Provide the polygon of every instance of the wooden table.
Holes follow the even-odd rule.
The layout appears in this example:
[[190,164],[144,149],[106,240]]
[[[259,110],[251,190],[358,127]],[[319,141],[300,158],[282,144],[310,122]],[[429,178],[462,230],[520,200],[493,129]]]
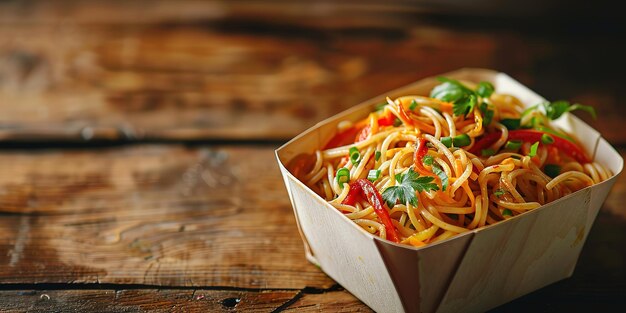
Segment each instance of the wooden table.
[[[504,71],[550,99],[567,99],[593,105],[599,112],[598,120],[586,119],[625,156],[624,57],[624,27],[614,21],[483,18],[434,15],[398,1],[387,7],[366,4],[275,2],[262,4],[216,1],[84,2],[2,1],[0,11],[0,312],[94,311],[128,312],[154,310],[163,312],[212,311],[369,311],[368,307],[306,260],[290,204],[272,152],[275,148],[308,127],[363,100],[421,78],[461,67],[483,67]],[[594,224],[573,277],[537,291],[501,307],[495,311],[526,311],[603,310],[626,304],[626,209],[626,176],[621,176]]]

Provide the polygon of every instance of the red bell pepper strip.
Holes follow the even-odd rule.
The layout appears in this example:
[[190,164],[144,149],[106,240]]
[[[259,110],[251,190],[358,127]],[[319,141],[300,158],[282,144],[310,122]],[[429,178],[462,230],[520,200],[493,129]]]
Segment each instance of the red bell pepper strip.
[[[359,142],[364,140],[368,138],[371,132],[371,125],[361,125],[364,123],[361,122],[337,134],[324,146],[324,150],[347,145],[353,143]],[[385,115],[384,115],[378,119],[378,126],[390,126],[394,124],[396,117],[388,110]]]
[[468,150],[471,153],[479,156],[481,155],[481,151],[488,148],[496,142],[501,136],[501,132],[492,132],[494,133],[490,133],[483,135],[483,137],[479,140],[475,141],[474,145]]
[[[549,135],[555,140],[551,145],[581,163],[588,163],[591,161],[589,158],[581,148],[575,144],[559,136]],[[519,130],[512,130],[508,132],[508,140],[518,140],[532,143],[537,142],[541,142],[542,137],[547,132],[525,129],[521,129]],[[483,136],[479,141],[478,140],[469,151],[474,154],[480,154],[481,150],[488,148],[500,138],[501,134],[500,132],[495,132]]]
[[388,239],[394,242],[400,242],[396,229],[392,224],[391,219],[387,210],[383,205],[382,197],[376,188],[369,180],[362,178],[350,183],[350,191],[342,203],[349,205],[354,205],[359,196],[366,198],[369,203],[373,206],[375,212],[384,225],[385,227]]
[[371,132],[371,124],[370,126],[369,124],[364,127],[361,130],[357,135],[354,141],[354,143],[357,143],[365,140],[370,136]]
[[396,119],[396,116],[392,113],[389,111],[387,111],[385,115],[384,115],[378,119],[378,125],[381,126],[389,126],[393,125]]
[[423,169],[423,159],[426,154],[427,154],[428,150],[427,144],[427,140],[423,138],[418,138],[416,143],[416,147],[414,155],[414,160],[415,166],[416,168]]
[[355,137],[361,128],[353,126],[343,131],[338,133],[324,146],[324,150],[342,146],[353,143]]

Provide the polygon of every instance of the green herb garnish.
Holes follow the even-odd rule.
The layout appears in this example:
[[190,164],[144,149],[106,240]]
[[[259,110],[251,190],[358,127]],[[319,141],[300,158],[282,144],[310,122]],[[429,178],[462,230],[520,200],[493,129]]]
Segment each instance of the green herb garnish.
[[508,140],[505,145],[505,149],[510,150],[516,150],[520,148],[522,144],[522,141],[516,140]]
[[442,184],[442,191],[446,190],[449,184],[449,180],[447,175],[440,165],[434,162],[434,158],[433,157],[429,155],[425,155],[422,161],[426,165],[431,166],[432,170],[433,173],[437,175],[440,179]]
[[[466,115],[472,112],[477,103],[479,95],[477,91],[473,91],[457,81],[443,77],[439,77],[438,79],[442,84],[435,86],[431,92],[430,97],[453,103],[453,113],[458,116],[462,115]],[[488,94],[489,87],[486,82],[481,82],[479,85],[482,94]]]
[[495,150],[490,148],[489,149],[485,149],[481,150],[481,155],[485,157],[488,156],[493,156],[495,154]]
[[528,156],[532,157],[536,156],[538,148],[539,142],[535,142],[530,148],[530,152],[529,152]]
[[399,185],[389,187],[384,190],[382,194],[383,199],[385,200],[389,208],[392,208],[395,204],[399,202],[403,204],[409,203],[416,207],[417,204],[416,192],[421,192],[433,190],[438,190],[438,186],[434,183],[432,183],[435,177],[421,176],[411,168],[410,168],[406,174],[397,174],[395,177]]
[[587,112],[592,115],[595,120],[596,116],[596,113],[594,108],[590,106],[582,105],[577,103],[572,105],[567,101],[561,101],[545,102],[541,104],[545,111],[547,117],[552,120],[556,120],[565,113],[576,110],[582,110]]
[[466,134],[461,134],[454,137],[441,137],[439,141],[447,147],[450,148],[453,146],[456,147],[461,147],[469,145],[471,141],[470,137]]
[[543,134],[541,138],[541,143],[546,144],[552,144],[554,142],[554,138],[547,134]]
[[343,186],[344,183],[348,183],[350,180],[350,171],[346,168],[340,168],[337,172],[336,179],[340,187],[344,187]]
[[351,147],[349,150],[350,161],[351,161],[353,165],[357,165],[360,161],[361,156],[357,148],[355,147]]
[[379,179],[381,172],[381,170],[377,170],[373,169],[374,170],[370,170],[368,173],[367,179],[371,181],[372,182],[374,182]]

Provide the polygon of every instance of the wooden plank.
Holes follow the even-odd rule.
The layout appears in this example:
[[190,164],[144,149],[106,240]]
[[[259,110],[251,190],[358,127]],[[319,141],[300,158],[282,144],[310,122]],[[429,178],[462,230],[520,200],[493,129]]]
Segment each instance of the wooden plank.
[[[156,146],[90,150],[3,152],[0,156],[0,277],[1,283],[118,283],[175,286],[227,286],[245,288],[279,288],[300,289],[306,287],[328,288],[335,283],[304,258],[303,246],[296,228],[292,210],[270,147],[202,147]],[[601,285],[626,279],[617,260],[624,259],[622,247],[626,239],[623,226],[626,216],[622,204],[626,191],[626,176],[622,175],[606,202],[591,232],[575,274]],[[604,271],[623,274],[615,276],[603,275]]]
[[[297,290],[269,290],[247,291],[211,290],[201,289],[193,290],[159,289],[136,289],[126,290],[38,290],[0,291],[0,311],[5,312],[43,312],[62,311],[91,312],[137,312],[141,311],[160,312],[188,312],[192,311],[213,312],[231,312],[235,310],[243,312],[271,312],[276,310],[312,312],[312,311],[371,312],[369,308],[345,290],[315,293],[310,293]],[[295,303],[289,303],[295,299]]]
[[0,157],[0,282],[5,283],[126,283],[177,286],[232,286],[246,288],[279,288],[328,287],[335,283],[316,267],[306,261],[288,197],[278,171],[272,148],[210,147],[186,148],[178,146],[137,146],[128,148],[79,151],[4,152]]
[[[453,27],[415,24],[402,29],[369,28],[327,29],[268,21],[252,26],[236,19],[228,27],[191,22],[161,23],[159,13],[155,13],[155,21],[139,25],[82,25],[71,20],[53,25],[0,23],[0,140],[103,140],[288,139],[327,117],[365,100],[424,77],[467,66],[492,68],[506,72],[551,99],[567,99],[592,105],[598,108],[600,119],[590,122],[613,144],[626,144],[618,129],[626,109],[619,105],[619,73],[602,64],[613,62],[592,47],[604,44],[603,38],[580,38],[594,44],[578,48],[579,40],[571,41],[555,38],[471,28],[462,31]],[[591,68],[580,64],[577,59],[597,59],[600,64]],[[535,67],[541,67],[541,73],[532,72]],[[576,55],[564,59],[572,50]],[[608,68],[607,72],[598,73],[600,68]]]
[[[59,311],[96,312],[138,312],[142,311],[161,312],[187,312],[192,311],[229,312],[233,310],[248,312],[268,312],[277,310],[287,312],[372,312],[369,308],[345,290],[311,292],[304,290],[269,290],[249,291],[227,290],[187,289],[124,289],[123,285],[118,289],[74,290],[0,290],[0,311],[5,312],[55,312]],[[565,311],[596,310],[608,311],[625,304],[622,296],[624,291],[614,286],[598,289],[573,287],[566,281],[545,288],[492,310],[491,312]],[[571,291],[564,292],[564,287]]]
[[270,291],[243,291],[209,290],[136,289],[126,290],[44,290],[0,291],[0,309],[4,312],[53,312],[57,311],[94,312],[187,312],[191,311],[214,312],[227,312],[235,309],[248,312],[270,312],[282,305],[298,294],[298,290]]
[[332,30],[301,30],[290,33],[275,29],[259,33],[192,24],[166,26],[155,24],[140,26],[83,26],[70,23],[55,26],[23,25],[0,25],[0,103],[0,140],[69,140],[168,139],[288,139],[325,118],[367,99],[423,77],[469,65],[494,67],[498,47],[492,36],[478,32],[463,34],[441,29],[397,30],[370,33],[363,31],[338,33]]
[[[331,288],[335,283],[304,259],[302,244],[295,228],[292,211],[270,148],[149,146],[138,146],[118,149],[0,153],[0,280],[3,284],[88,283],[149,284],[175,286],[223,286],[260,289],[301,289],[305,287]],[[513,302],[525,307],[539,307],[574,302],[583,305],[609,294],[626,290],[623,267],[626,217],[622,205],[626,190],[626,177],[621,176],[594,224],[573,277]],[[301,297],[293,299],[291,290],[268,297],[292,300],[286,308],[298,310],[333,310],[344,307],[348,310],[361,310],[366,308],[343,291],[331,296],[336,291],[309,291],[305,288]],[[87,308],[92,304],[115,311],[119,303],[113,295],[95,295],[95,291],[50,291],[50,299],[62,299],[50,306],[36,292],[34,299],[23,302],[43,311],[66,307]],[[142,306],[155,305],[155,309],[188,304],[189,291],[134,291],[124,291],[130,299],[124,303]],[[235,290],[206,297],[224,300]],[[264,305],[272,299],[253,299],[250,304]],[[0,297],[11,298],[16,294],[3,290]],[[285,303],[277,300],[272,305],[281,306]],[[7,307],[19,311],[23,306]],[[604,300],[614,304],[616,298]],[[157,295],[166,299],[157,301]]]

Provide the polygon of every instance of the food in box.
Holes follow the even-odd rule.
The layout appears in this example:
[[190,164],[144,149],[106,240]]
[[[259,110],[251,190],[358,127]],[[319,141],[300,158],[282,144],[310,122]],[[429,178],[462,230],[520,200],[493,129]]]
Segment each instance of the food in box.
[[[374,149],[362,151],[364,145],[354,144],[355,148],[335,148],[341,155],[352,154],[343,163],[353,176],[349,188],[333,185],[334,194],[304,184],[287,170],[287,164],[291,165],[304,154],[311,154],[337,139],[338,126],[350,129],[342,120],[355,122],[368,116],[375,106],[389,96],[390,110],[406,124],[414,118],[401,111],[418,104],[390,100],[407,95],[428,96],[435,85],[444,100],[454,102],[455,93],[446,100],[445,93],[472,90],[476,108],[435,107],[449,122],[453,112],[441,112],[454,109],[455,120],[463,122],[462,114],[476,120],[476,129],[469,125],[463,133],[475,131],[468,142],[456,140],[453,128],[447,132],[440,129],[429,140],[431,158],[427,164],[420,164],[425,154],[415,153],[415,165],[403,155],[407,168],[387,166],[391,173],[376,186],[385,190],[410,178],[430,184],[430,190],[418,190],[417,199],[387,192],[385,198],[388,207],[401,207],[408,213],[413,207],[425,210],[415,201],[437,203],[445,187],[459,189],[459,184],[452,186],[456,177],[441,159],[438,173],[432,159],[444,156],[432,153],[448,134],[450,147],[468,146],[469,158],[485,158],[503,148],[504,142],[483,144],[490,133],[477,128],[483,124],[493,130],[495,124],[481,123],[493,102],[486,100],[482,108],[481,96],[488,100],[492,85],[498,94],[510,94],[527,107],[544,102],[542,98],[504,74],[488,70],[464,69],[441,75],[448,78],[442,82],[450,85],[447,90],[434,78],[428,78],[365,102],[316,125],[277,150],[277,156],[309,260],[319,265],[330,276],[376,311],[442,312],[453,311],[483,311],[501,304],[572,274],[580,251],[595,217],[623,164],[621,157],[597,132],[572,115],[565,114],[553,123],[561,129],[580,138],[583,149],[591,153],[586,161],[585,155],[568,153],[564,158],[578,159],[582,162],[593,161],[597,170],[591,186],[569,194],[563,191],[556,201],[540,193],[530,208],[506,207],[508,202],[514,202],[516,192],[502,187],[505,202],[491,197],[496,204],[490,204],[489,216],[470,213],[467,217],[480,223],[463,222],[458,216],[457,226],[473,226],[466,231],[454,233],[448,230],[455,221],[449,211],[443,212],[439,218],[450,224],[440,229],[427,221],[407,221],[407,216],[393,221],[385,220],[383,212],[369,208],[372,222],[361,222],[363,229],[343,214],[341,204],[355,205],[355,200],[330,203],[334,197],[347,198],[358,180],[361,196],[377,198],[363,191],[380,179],[374,172],[368,183],[361,172],[365,164],[358,163],[360,157],[372,159],[368,166],[382,163],[374,160]],[[517,157],[509,158],[509,162],[529,161],[540,143],[543,156],[532,157],[537,164],[545,170],[546,149],[552,145],[563,149],[562,133],[550,133],[547,139],[515,148]],[[407,149],[420,150],[418,136],[427,137],[421,133],[405,133],[395,135],[404,136]],[[333,168],[326,171],[335,175],[327,181],[342,182]],[[494,108],[498,122],[507,113]],[[530,132],[509,130],[510,137]],[[428,237],[408,234],[414,232],[430,233]],[[374,129],[360,139],[376,136]],[[492,185],[490,189],[491,195],[501,190]],[[419,195],[430,191],[431,200]],[[479,174],[473,173],[472,179],[477,180]],[[473,167],[466,159],[467,168]],[[378,136],[386,136],[383,130]],[[448,152],[461,149],[451,148]],[[431,218],[426,214],[424,220]]]

